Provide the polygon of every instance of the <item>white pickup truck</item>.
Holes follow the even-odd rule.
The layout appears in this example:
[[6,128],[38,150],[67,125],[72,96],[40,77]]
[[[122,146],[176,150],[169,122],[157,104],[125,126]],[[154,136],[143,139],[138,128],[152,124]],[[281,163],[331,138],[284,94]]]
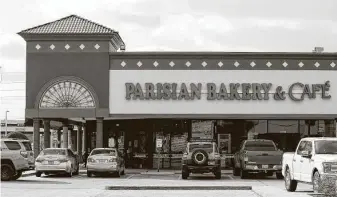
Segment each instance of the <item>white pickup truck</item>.
[[297,187],[297,183],[300,182],[312,184],[314,192],[318,192],[318,185],[319,181],[322,176],[337,176],[337,138],[316,137],[314,138],[304,138],[300,141],[298,145],[295,153],[284,153],[282,160],[282,173],[284,177],[286,190],[291,192],[295,191]]

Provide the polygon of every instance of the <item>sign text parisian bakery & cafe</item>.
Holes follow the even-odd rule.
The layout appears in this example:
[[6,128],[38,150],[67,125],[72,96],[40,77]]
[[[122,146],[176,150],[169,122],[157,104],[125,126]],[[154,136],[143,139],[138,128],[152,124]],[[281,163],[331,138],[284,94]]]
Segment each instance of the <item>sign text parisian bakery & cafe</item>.
[[[274,88],[272,83],[231,83],[227,85],[223,83],[219,84],[211,83],[206,83],[207,95],[207,100],[267,100],[271,99],[278,100],[284,100],[288,97],[294,101],[301,101],[307,98],[310,99],[316,99],[316,97],[320,97],[323,99],[330,99],[332,95],[329,95],[330,86],[330,82],[326,81],[325,83],[319,84],[305,84],[298,82],[292,84],[288,87],[284,87],[276,85]],[[126,99],[129,100],[193,100],[202,98],[202,83],[181,83],[179,87],[177,83],[145,83],[143,86],[139,83],[125,83],[126,93]],[[276,91],[271,92],[272,88]]]

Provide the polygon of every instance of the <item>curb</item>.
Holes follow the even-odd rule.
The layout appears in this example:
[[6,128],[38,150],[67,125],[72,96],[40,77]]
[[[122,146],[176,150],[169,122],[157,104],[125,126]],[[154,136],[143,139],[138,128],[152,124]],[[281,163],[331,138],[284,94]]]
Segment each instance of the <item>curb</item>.
[[108,186],[104,188],[106,189],[104,190],[252,190],[252,186]]

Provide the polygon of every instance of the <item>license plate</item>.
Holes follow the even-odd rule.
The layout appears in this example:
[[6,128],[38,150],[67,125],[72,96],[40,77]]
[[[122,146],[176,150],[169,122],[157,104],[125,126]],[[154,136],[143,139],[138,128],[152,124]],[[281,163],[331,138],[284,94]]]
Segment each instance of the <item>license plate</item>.
[[100,163],[107,163],[107,160],[99,160]]
[[208,165],[215,165],[215,162],[213,161],[209,162],[208,161]]
[[53,165],[54,163],[54,161],[48,161],[49,166],[50,165]]
[[268,165],[262,165],[263,170],[264,169],[267,169],[268,167]]
[[335,171],[333,172],[337,171],[337,165],[331,165],[331,171]]

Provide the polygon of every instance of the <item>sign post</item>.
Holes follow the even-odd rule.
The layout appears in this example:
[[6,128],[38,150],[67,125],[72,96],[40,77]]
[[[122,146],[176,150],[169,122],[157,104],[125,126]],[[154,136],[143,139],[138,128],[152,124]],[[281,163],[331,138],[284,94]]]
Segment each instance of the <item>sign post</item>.
[[157,139],[156,142],[156,146],[158,150],[158,159],[157,172],[159,172],[160,164],[160,152],[162,151],[160,151],[162,147],[162,139]]

